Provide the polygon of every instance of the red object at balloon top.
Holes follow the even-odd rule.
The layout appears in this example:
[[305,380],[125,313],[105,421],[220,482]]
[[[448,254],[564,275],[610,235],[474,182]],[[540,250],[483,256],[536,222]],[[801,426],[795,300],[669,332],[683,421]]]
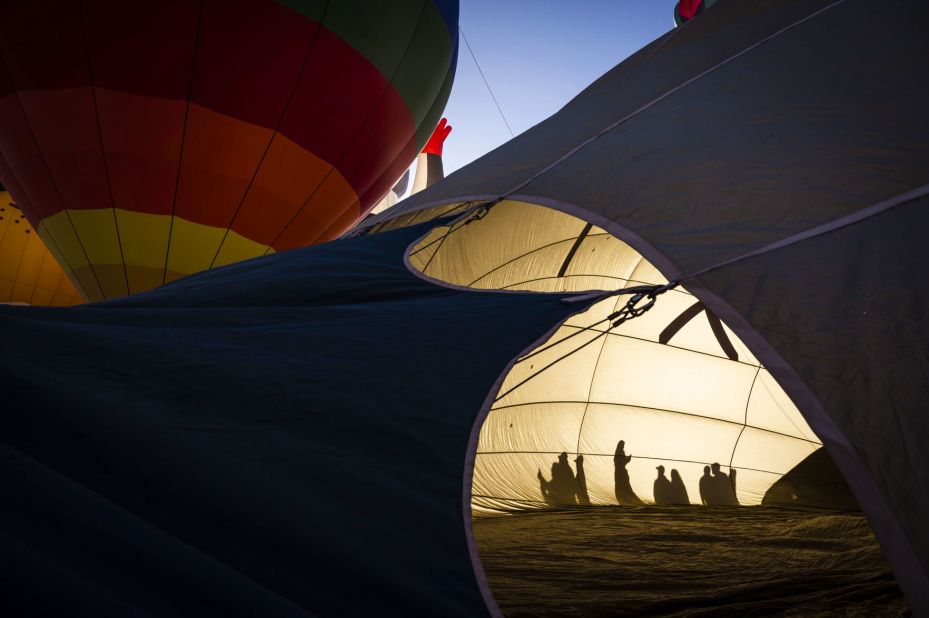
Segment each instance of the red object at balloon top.
[[447,124],[447,119],[443,117],[435,129],[422,151],[423,153],[441,156],[443,153],[444,142],[452,130],[452,126]]

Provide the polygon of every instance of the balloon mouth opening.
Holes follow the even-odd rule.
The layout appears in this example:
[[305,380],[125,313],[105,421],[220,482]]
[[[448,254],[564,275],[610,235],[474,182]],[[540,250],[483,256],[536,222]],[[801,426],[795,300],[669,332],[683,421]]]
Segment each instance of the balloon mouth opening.
[[[466,527],[475,573],[490,606],[535,607],[547,593],[555,604],[565,602],[564,582],[577,574],[552,563],[552,553],[571,545],[572,565],[598,563],[605,550],[597,530],[626,530],[625,539],[612,536],[605,542],[637,545],[631,555],[665,565],[677,555],[647,542],[657,525],[669,526],[671,534],[701,526],[751,525],[767,534],[783,525],[785,509],[760,508],[770,506],[806,509],[814,518],[824,510],[861,511],[846,482],[793,401],[746,344],[684,285],[659,296],[651,310],[612,329],[603,321],[629,298],[611,295],[584,306],[522,353],[505,369],[478,414],[466,468],[464,492]],[[460,289],[520,294],[553,294],[571,298],[636,285],[665,285],[668,280],[649,250],[633,235],[622,239],[582,217],[584,210],[528,196],[489,204],[478,197],[396,215],[369,228],[369,234],[441,218],[440,222],[406,250],[407,267],[428,281]],[[709,561],[713,569],[737,580],[742,567]],[[869,528],[861,542],[875,545]],[[819,532],[825,540],[836,531]],[[709,551],[697,542],[694,551]]]
[[[780,385],[737,335],[682,285],[659,297],[649,311],[614,328],[606,318],[629,299],[624,295],[605,297],[567,319],[544,341],[515,361],[501,382],[480,429],[471,482],[471,513],[476,516],[558,507],[628,505],[740,505],[785,504],[848,508],[848,494],[833,502],[814,480],[798,484],[787,474],[822,448],[822,443]],[[381,222],[379,231],[441,217],[448,217],[408,249],[406,259],[410,270],[437,284],[474,290],[570,295],[635,286],[667,284],[668,278],[634,247],[587,220],[528,199],[507,199],[481,210],[477,201],[445,204]],[[707,465],[723,487],[712,490],[700,485]],[[660,476],[675,479],[673,492],[654,485]]]

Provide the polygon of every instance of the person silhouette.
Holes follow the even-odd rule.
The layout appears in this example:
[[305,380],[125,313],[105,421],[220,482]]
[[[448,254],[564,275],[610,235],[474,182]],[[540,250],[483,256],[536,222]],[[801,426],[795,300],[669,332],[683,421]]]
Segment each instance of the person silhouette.
[[586,476],[583,465],[584,460],[583,455],[578,454],[575,460],[577,472],[576,475],[576,482],[577,488],[576,493],[577,499],[577,503],[583,505],[590,505],[590,501],[586,481]]
[[738,506],[740,505],[736,491],[737,471],[738,470],[730,467],[729,477],[730,483],[730,499],[733,505]]
[[711,467],[708,465],[703,468],[704,473],[699,482],[699,489],[702,505],[711,505],[714,503],[713,498],[713,479],[711,475]]
[[620,440],[617,445],[614,457],[614,492],[618,504],[623,505],[642,505],[641,501],[632,490],[626,465],[631,461],[632,455],[626,455],[624,451],[624,441]]
[[542,497],[543,501],[550,506],[556,506],[550,493],[550,482],[545,479],[540,469],[539,469],[537,473],[537,477],[539,481],[540,485],[540,490]]
[[[722,472],[719,463],[713,463],[711,467],[713,475],[712,478],[712,483],[714,500],[713,504],[728,506],[738,506],[739,504],[735,494],[735,490],[733,481],[727,473]],[[731,468],[729,472],[734,472]]]
[[671,479],[671,492],[670,496],[671,504],[680,505],[689,505],[690,503],[686,487],[679,473],[676,469],[672,469],[670,473]]
[[656,505],[663,506],[672,504],[672,486],[671,482],[665,475],[665,470],[664,466],[660,465],[656,467],[658,475],[653,485],[653,494]]
[[575,505],[578,486],[573,472],[568,461],[568,456],[566,452],[562,452],[559,456],[557,461],[552,464],[550,481],[546,481],[539,469],[537,476],[540,482],[540,488],[544,501],[548,504],[554,506]]

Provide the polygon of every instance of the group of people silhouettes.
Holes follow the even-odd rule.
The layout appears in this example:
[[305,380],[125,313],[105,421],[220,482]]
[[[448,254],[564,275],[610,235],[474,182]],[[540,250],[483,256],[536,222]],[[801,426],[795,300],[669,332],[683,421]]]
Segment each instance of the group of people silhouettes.
[[673,468],[670,473],[670,481],[665,475],[665,469],[663,465],[659,465],[656,469],[658,470],[658,476],[654,482],[653,487],[653,492],[654,500],[656,505],[689,505],[690,503],[687,491],[679,472]]
[[[544,503],[553,506],[590,505],[582,454],[574,459],[577,469],[576,476],[569,463],[567,452],[562,452],[551,467],[551,480],[546,480],[540,469],[537,474]],[[709,506],[739,506],[736,494],[736,470],[731,468],[729,474],[722,472],[719,462],[704,467],[704,473],[699,482],[701,504]],[[665,476],[665,467],[660,465],[656,467],[658,474],[653,485],[653,496],[655,505],[691,505],[686,487],[677,469],[670,470],[670,478]],[[643,501],[633,491],[626,467],[633,457],[625,454],[625,441],[619,440],[614,455],[614,492],[617,503],[621,505],[642,505]]]
[[738,506],[739,502],[736,493],[736,469],[731,468],[728,475],[720,470],[720,463],[713,463],[712,466],[704,466],[704,473],[699,482],[699,489],[703,505]]
[[586,477],[583,465],[583,456],[579,454],[575,461],[577,468],[577,476],[568,462],[568,456],[566,452],[562,452],[559,456],[557,461],[552,464],[551,471],[551,480],[546,480],[540,469],[537,476],[539,480],[541,493],[544,501],[551,506],[562,506],[576,504],[586,505],[590,504],[586,483]]

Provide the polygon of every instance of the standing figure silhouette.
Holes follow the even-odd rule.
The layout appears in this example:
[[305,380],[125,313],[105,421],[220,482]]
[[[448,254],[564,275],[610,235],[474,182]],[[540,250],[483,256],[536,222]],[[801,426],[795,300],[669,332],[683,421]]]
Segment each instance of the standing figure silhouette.
[[577,503],[583,505],[590,505],[590,501],[586,481],[586,476],[583,465],[584,461],[583,455],[578,454],[577,458],[575,460],[577,471],[576,475],[577,493]]
[[671,481],[671,489],[670,498],[671,504],[678,505],[689,505],[690,503],[686,487],[678,470],[672,469],[670,473]]
[[714,505],[713,484],[713,478],[711,475],[711,466],[705,466],[703,475],[699,481],[699,489],[701,501],[704,506]]
[[632,459],[632,455],[626,456],[624,449],[625,442],[620,440],[617,445],[614,457],[614,490],[617,503],[621,505],[640,505],[643,503],[634,492],[631,487],[629,476],[626,466]]
[[733,478],[721,471],[720,463],[713,463],[711,467],[713,475],[711,485],[713,489],[712,493],[714,499],[711,504],[730,506],[738,506],[739,504],[735,491],[734,479],[735,471],[730,467],[730,472],[733,476]]
[[664,466],[660,465],[656,468],[658,473],[656,479],[653,484],[653,496],[656,505],[665,506],[673,504],[672,487],[672,483],[665,475],[665,470]]

